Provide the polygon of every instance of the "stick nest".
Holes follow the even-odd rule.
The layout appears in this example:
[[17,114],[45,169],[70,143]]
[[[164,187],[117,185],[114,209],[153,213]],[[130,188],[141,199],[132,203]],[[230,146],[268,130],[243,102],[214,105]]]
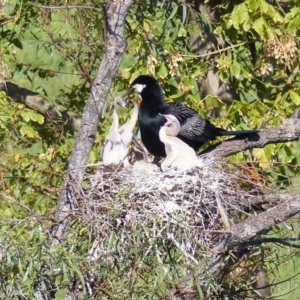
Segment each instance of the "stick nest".
[[78,215],[82,223],[90,226],[95,242],[90,254],[95,259],[111,251],[111,256],[117,244],[118,252],[118,259],[125,257],[132,247],[138,247],[145,255],[154,254],[159,260],[163,260],[165,249],[174,248],[185,258],[186,263],[196,263],[219,243],[224,233],[229,232],[228,224],[234,219],[241,219],[242,215],[248,215],[252,212],[249,203],[260,194],[261,187],[251,178],[250,173],[246,175],[237,168],[223,163],[220,163],[185,173],[176,171],[169,173],[147,173],[129,168],[105,173],[101,167],[95,173],[84,177],[88,187],[80,192],[83,196],[78,206],[80,211]]

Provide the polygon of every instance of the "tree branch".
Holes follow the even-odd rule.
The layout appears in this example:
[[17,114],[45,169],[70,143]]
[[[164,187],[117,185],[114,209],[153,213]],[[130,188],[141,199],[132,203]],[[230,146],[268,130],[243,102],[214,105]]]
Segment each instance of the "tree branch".
[[64,186],[58,201],[55,217],[56,223],[52,231],[52,235],[54,238],[54,245],[65,238],[70,226],[72,212],[76,205],[76,199],[80,193],[77,189],[81,184],[90,152],[97,132],[97,127],[106,99],[108,93],[119,66],[127,45],[124,36],[125,17],[134,0],[124,0],[120,1],[106,0],[104,11],[105,21],[106,21],[105,46],[104,56],[95,79],[92,86],[91,92],[84,108],[81,125],[73,152],[72,153]]
[[80,127],[81,123],[81,117],[77,114],[73,112],[68,110],[64,107],[60,105],[56,106],[52,105],[49,101],[38,94],[25,88],[21,87],[14,83],[9,81],[2,81],[0,84],[0,91],[3,91],[11,98],[16,102],[24,104],[30,108],[39,112],[44,115],[49,116],[53,118],[60,118],[70,126],[76,131],[78,131]]
[[233,225],[231,228],[231,233],[225,235],[222,241],[215,247],[214,251],[219,251],[219,255],[213,255],[210,262],[201,264],[199,268],[189,274],[170,291],[170,295],[184,295],[191,291],[191,280],[205,274],[219,274],[224,267],[224,256],[222,252],[227,252],[242,245],[247,243],[251,239],[260,234],[271,230],[273,226],[284,221],[297,214],[300,213],[300,194],[296,193],[295,194],[279,193],[275,194],[266,195],[266,200],[270,201],[281,202],[267,211],[259,215]]
[[257,133],[246,135],[237,136],[233,138],[216,144],[210,147],[203,151],[200,155],[204,155],[205,153],[205,158],[210,159],[217,160],[234,154],[243,151],[255,148],[262,148],[269,144],[280,143],[298,140],[300,136],[300,108],[297,108],[290,118],[287,119],[282,126],[275,128],[266,129],[262,129]]
[[267,232],[272,229],[273,226],[286,220],[299,213],[300,213],[300,194],[286,194],[286,198],[284,202],[282,202],[257,216],[248,219],[242,222],[235,224],[231,227],[231,236],[227,244],[227,248],[232,248],[248,241],[252,238],[264,232]]
[[50,5],[50,6],[41,5],[37,5],[33,3],[29,3],[33,6],[38,9],[56,9],[60,10],[65,9],[88,9],[92,10],[101,11],[101,9],[96,7],[90,6],[79,5],[61,6],[54,6]]

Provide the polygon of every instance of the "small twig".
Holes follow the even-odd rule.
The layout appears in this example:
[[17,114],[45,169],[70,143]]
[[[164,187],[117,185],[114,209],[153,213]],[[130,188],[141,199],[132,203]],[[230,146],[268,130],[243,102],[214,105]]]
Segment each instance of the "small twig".
[[232,50],[231,49],[239,47],[249,43],[250,42],[241,42],[241,43],[234,45],[229,46],[225,48],[219,49],[215,51],[210,52],[205,54],[197,55],[193,55],[183,54],[180,56],[187,57],[193,57],[198,58],[210,56],[215,54],[219,54],[228,50]]
[[217,204],[218,209],[221,216],[223,222],[226,229],[230,231],[230,225],[228,217],[223,206],[222,205],[218,195],[217,196],[217,192],[215,196],[215,197]]
[[39,9],[89,9],[99,11],[103,12],[102,11],[102,9],[91,6],[79,6],[75,5],[69,6],[52,6],[38,5],[34,3],[29,3],[33,6]]

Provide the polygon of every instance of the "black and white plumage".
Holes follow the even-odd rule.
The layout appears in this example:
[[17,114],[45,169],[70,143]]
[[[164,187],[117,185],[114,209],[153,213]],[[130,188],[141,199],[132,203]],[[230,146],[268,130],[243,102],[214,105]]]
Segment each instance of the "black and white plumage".
[[165,146],[166,156],[165,160],[161,163],[161,168],[164,172],[170,169],[186,170],[190,170],[197,167],[202,169],[203,163],[197,156],[194,149],[177,137],[176,137],[180,131],[180,123],[178,119],[173,115],[164,115],[167,122],[161,128],[159,132],[159,137],[161,142],[163,142]]
[[129,164],[127,157],[128,151],[128,147],[132,141],[133,135],[133,131],[137,121],[138,111],[138,106],[135,102],[133,111],[131,117],[128,121],[119,128],[119,119],[117,114],[114,109],[113,116],[113,121],[108,134],[105,139],[103,147],[99,153],[102,159],[102,161],[105,166],[112,165],[116,166],[122,162],[126,168]]
[[133,81],[131,85],[137,92],[141,100],[138,117],[140,128],[142,141],[149,152],[156,156],[166,156],[165,148],[159,137],[159,131],[166,121],[164,117],[159,114],[165,115],[172,114],[179,120],[181,127],[178,137],[180,139],[186,143],[196,151],[204,144],[210,140],[214,140],[217,136],[236,135],[248,134],[258,132],[257,130],[235,131],[227,131],[216,127],[206,120],[199,116],[195,110],[185,106],[179,102],[175,102],[170,104],[165,103],[163,92],[157,80],[150,76],[146,75],[141,75]]

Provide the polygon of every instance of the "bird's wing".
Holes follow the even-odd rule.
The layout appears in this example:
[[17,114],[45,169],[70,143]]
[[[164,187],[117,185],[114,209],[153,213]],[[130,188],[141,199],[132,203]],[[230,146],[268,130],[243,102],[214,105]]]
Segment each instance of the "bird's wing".
[[208,121],[202,118],[197,112],[190,108],[183,105],[179,102],[175,102],[170,104],[167,109],[167,113],[172,114],[177,117],[181,124],[180,134],[181,136],[191,140],[202,141],[204,144],[208,140],[213,140],[217,136],[223,135],[219,131],[219,129],[215,127]]
[[214,127],[210,122],[202,118],[197,114],[198,115],[195,115],[191,118],[186,119],[181,126],[180,134],[183,136],[193,140],[197,140],[206,142],[208,139],[211,140],[215,139],[218,136],[223,135],[219,132],[218,128]]
[[173,102],[167,106],[165,110],[165,114],[171,114],[175,116],[179,121],[182,125],[182,122],[186,119],[193,117],[194,115],[198,115],[197,112],[190,108],[183,105],[182,103],[178,102]]
[[106,140],[104,146],[101,151],[101,155],[102,161],[104,165],[117,165],[122,161],[123,161],[127,154],[127,149],[122,142],[114,142],[110,140]]

